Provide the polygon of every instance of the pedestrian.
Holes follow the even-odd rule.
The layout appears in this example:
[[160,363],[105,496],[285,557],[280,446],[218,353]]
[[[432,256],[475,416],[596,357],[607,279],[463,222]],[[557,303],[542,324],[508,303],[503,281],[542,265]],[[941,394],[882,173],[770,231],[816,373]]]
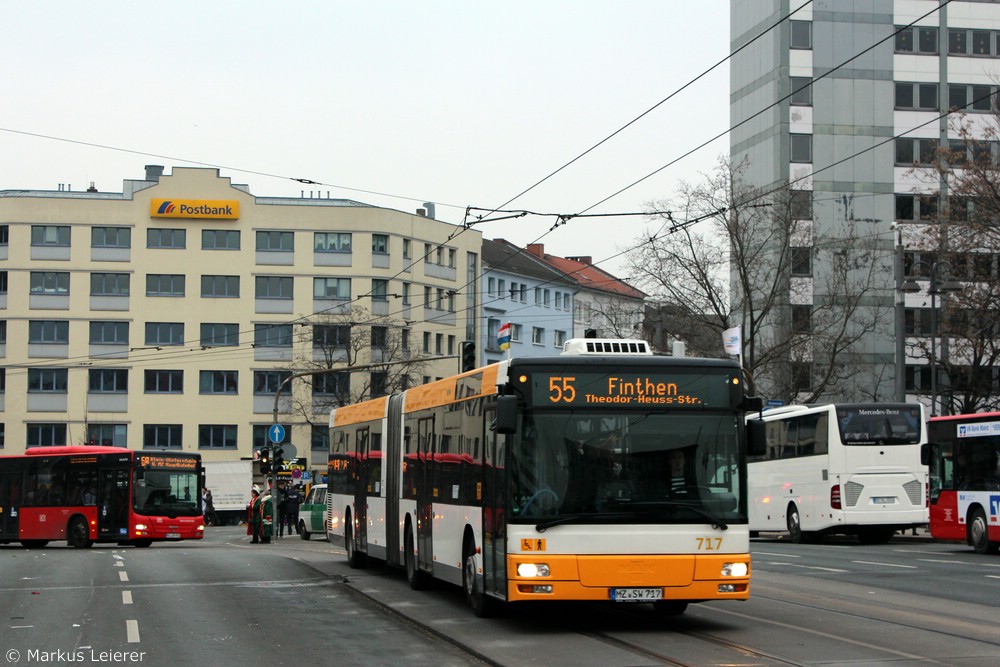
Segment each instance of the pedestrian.
[[255,544],[260,542],[261,523],[260,519],[261,515],[259,488],[255,485],[252,489],[251,501],[248,507],[248,533],[252,538],[251,543]]
[[288,493],[284,482],[280,482],[278,485],[278,514],[277,518],[278,536],[283,537],[286,524],[288,501]]
[[215,526],[219,525],[219,520],[215,511],[213,497],[210,489],[204,489],[203,498],[204,515],[206,525],[210,525]]
[[293,485],[289,485],[286,494],[286,504],[285,509],[282,514],[282,519],[286,527],[289,536],[298,532],[298,521],[299,509],[302,499],[302,495],[300,489]]
[[269,544],[274,531],[274,522],[273,509],[272,492],[269,488],[258,498],[259,518],[259,526],[260,542],[264,544]]

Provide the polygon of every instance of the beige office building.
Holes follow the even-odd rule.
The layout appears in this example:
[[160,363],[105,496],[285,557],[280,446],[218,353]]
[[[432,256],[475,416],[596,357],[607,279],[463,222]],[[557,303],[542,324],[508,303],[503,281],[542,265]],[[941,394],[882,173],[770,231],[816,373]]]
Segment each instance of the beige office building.
[[[456,356],[462,340],[476,340],[476,287],[482,234],[433,219],[432,205],[410,213],[304,193],[301,198],[256,196],[212,169],[147,166],[144,179],[124,181],[122,192],[17,190],[0,190],[0,454],[15,454],[33,446],[93,443],[202,452],[206,460],[232,460],[252,456],[253,449],[265,444],[274,418],[289,431],[284,441],[315,470],[325,467],[328,411],[336,396],[350,394],[355,399],[385,392],[394,369],[406,368],[410,385],[455,373],[459,365]],[[368,365],[347,377],[333,369]],[[351,350],[350,340],[365,340],[365,350]],[[325,366],[330,373],[298,376]],[[410,367],[406,362],[425,358],[431,359]]]

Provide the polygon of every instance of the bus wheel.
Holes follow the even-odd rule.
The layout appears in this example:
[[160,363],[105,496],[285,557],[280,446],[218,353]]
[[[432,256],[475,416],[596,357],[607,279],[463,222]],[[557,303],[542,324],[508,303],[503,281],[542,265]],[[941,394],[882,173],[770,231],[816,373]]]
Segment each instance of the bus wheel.
[[990,543],[988,536],[988,525],[985,514],[982,508],[977,507],[972,513],[968,522],[968,539],[969,543],[974,549],[976,553],[982,554],[986,554],[997,551],[1000,547],[1000,543]]
[[67,529],[67,541],[69,545],[75,548],[88,548],[92,546],[92,541],[90,538],[89,528],[85,518],[78,516],[71,519]]
[[467,601],[477,617],[487,618],[495,615],[498,610],[498,602],[483,591],[481,582],[477,572],[475,542],[469,539],[465,548],[463,574],[463,586]]
[[345,531],[345,547],[347,554],[347,560],[349,567],[356,569],[363,568],[366,564],[366,555],[358,551],[354,542],[353,531],[353,527],[350,514],[346,516]]
[[312,534],[306,530],[304,521],[300,520],[299,525],[299,534],[302,540],[310,540]]
[[20,542],[23,547],[30,549],[40,548],[44,548],[50,542],[47,540],[21,540]]
[[792,542],[798,544],[816,541],[816,533],[801,530],[801,517],[797,506],[793,503],[788,505],[786,522],[788,532]]
[[152,543],[152,539],[140,539],[132,541],[133,545],[138,548],[145,548],[150,547]]
[[688,605],[688,602],[676,600],[660,600],[652,603],[654,611],[658,614],[663,615],[679,615],[684,613]]
[[428,575],[417,568],[416,557],[414,546],[414,542],[411,525],[407,523],[404,539],[404,558],[407,580],[412,590],[421,590],[426,588],[428,584]]

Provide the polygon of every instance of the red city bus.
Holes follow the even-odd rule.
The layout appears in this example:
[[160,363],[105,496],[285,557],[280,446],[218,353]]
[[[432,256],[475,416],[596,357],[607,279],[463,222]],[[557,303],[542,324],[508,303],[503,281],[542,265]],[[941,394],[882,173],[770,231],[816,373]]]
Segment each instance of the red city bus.
[[138,451],[106,446],[54,446],[29,448],[23,455],[0,456],[0,545],[19,540],[24,547],[42,547],[52,540],[66,540],[71,547],[87,548],[97,541],[148,547],[155,541],[201,539],[205,533],[201,498],[204,476],[200,455],[195,453]]
[[933,417],[928,423],[928,443],[922,453],[923,462],[929,466],[930,493],[930,527],[932,536],[939,539],[965,540],[978,553],[990,553],[1000,551],[1000,412]]

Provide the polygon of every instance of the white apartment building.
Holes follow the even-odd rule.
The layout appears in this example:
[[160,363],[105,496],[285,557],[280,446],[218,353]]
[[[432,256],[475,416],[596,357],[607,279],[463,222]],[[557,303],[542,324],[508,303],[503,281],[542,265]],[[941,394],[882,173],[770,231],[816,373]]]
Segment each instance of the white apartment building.
[[[879,239],[872,259],[881,278],[863,305],[884,323],[853,349],[852,360],[860,369],[832,400],[921,400],[930,405],[930,361],[926,355],[931,305],[941,306],[927,296],[928,270],[912,271],[918,263],[933,267],[937,248],[927,246],[923,231],[950,223],[939,200],[948,190],[929,167],[938,146],[956,146],[955,116],[945,117],[951,107],[963,107],[974,129],[995,123],[996,95],[1000,72],[1000,4],[994,0],[869,0],[861,3],[839,0],[731,0],[731,38],[733,51],[763,35],[731,59],[731,122],[731,155],[734,165],[747,159],[749,182],[762,188],[789,182],[801,221],[792,252],[800,258],[789,277],[789,322],[799,313],[801,324],[824,297],[817,285],[831,270],[813,246],[814,239],[850,222],[862,234]],[[983,256],[987,276],[978,276],[960,266],[949,267],[959,280],[997,279],[996,256]],[[789,364],[797,364],[802,391],[809,389],[811,360],[825,351],[816,349]],[[919,280],[922,291],[903,295],[898,288],[903,277]],[[894,261],[900,244],[905,255],[905,276],[894,275]],[[897,351],[897,336],[905,337],[902,356]],[[905,317],[894,317],[897,301],[905,311]],[[937,341],[939,363],[944,341]]]
[[[246,458],[267,441],[267,428],[276,420],[286,427],[285,456],[306,457],[311,469],[326,469],[329,397],[333,385],[365,386],[367,395],[378,394],[385,379],[369,369],[305,383],[295,374],[315,368],[302,361],[320,356],[319,341],[335,337],[342,343],[363,330],[371,347],[362,358],[365,363],[441,356],[456,349],[458,340],[476,340],[481,234],[432,219],[424,210],[408,213],[340,199],[256,196],[214,169],[148,166],[144,179],[124,181],[122,192],[8,189],[0,193],[0,453],[19,453],[32,446],[93,443],[202,452],[207,461]],[[415,384],[456,372],[456,358],[424,362]],[[396,359],[385,359],[387,338],[399,341]],[[340,315],[341,325],[323,318]],[[367,316],[350,322],[356,312]]]

